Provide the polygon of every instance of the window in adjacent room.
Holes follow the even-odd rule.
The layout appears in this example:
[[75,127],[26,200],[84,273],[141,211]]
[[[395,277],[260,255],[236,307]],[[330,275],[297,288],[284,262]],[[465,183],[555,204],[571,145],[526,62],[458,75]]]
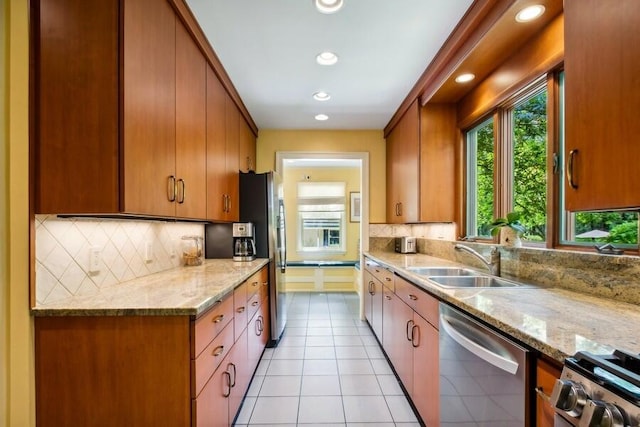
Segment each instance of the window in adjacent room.
[[345,194],[346,184],[342,182],[300,182],[297,187],[298,221],[298,247],[299,251],[316,252],[346,252],[346,233]]

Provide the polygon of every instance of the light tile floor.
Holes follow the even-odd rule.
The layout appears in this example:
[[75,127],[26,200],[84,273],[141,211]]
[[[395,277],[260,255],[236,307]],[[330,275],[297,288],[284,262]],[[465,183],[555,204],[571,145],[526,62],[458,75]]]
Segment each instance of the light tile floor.
[[236,421],[238,427],[261,426],[384,427],[403,426],[408,427],[420,425],[367,324],[359,319],[359,307],[358,296],[354,293],[296,293],[290,295],[288,307],[288,321],[283,337],[278,347],[266,349]]

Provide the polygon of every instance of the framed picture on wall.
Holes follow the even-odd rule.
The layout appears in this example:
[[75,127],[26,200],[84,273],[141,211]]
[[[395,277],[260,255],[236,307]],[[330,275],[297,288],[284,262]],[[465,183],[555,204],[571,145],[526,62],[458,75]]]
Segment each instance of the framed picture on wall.
[[361,214],[361,197],[360,192],[350,192],[350,222],[360,222]]

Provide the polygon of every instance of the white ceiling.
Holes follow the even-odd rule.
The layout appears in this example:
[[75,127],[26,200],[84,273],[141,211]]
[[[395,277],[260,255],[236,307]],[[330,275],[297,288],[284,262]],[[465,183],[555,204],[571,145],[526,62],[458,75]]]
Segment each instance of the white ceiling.
[[[341,11],[329,15],[318,13],[311,0],[186,0],[191,8],[259,129],[383,129],[410,90],[471,4],[473,0],[346,0]],[[325,50],[334,51],[339,57],[338,63],[330,67],[317,65],[314,56]],[[325,102],[314,101],[311,94],[321,90],[330,93],[332,98]],[[318,113],[328,114],[329,120],[320,123],[313,118]]]

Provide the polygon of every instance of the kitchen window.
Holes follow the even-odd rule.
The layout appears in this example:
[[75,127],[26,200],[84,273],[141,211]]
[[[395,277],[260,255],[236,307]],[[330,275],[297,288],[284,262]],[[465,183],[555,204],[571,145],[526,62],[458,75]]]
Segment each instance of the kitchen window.
[[506,103],[496,110],[493,116],[466,132],[466,156],[467,160],[466,183],[467,194],[466,207],[467,236],[490,238],[489,226],[495,217],[504,216],[507,212],[515,210],[522,214],[521,222],[528,228],[523,240],[542,242],[546,240],[547,180],[546,160],[547,156],[547,92],[545,82],[540,82],[530,90]]
[[298,223],[298,250],[304,252],[337,252],[341,253],[346,251],[345,233],[346,225],[345,202],[346,184],[342,182],[300,182],[297,187]]

